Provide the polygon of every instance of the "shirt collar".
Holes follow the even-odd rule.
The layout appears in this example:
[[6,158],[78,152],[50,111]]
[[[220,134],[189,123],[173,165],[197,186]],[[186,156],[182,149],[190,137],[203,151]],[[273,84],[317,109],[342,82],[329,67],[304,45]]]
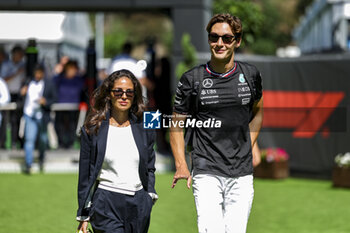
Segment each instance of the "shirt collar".
[[233,74],[235,71],[237,67],[237,65],[238,64],[234,63],[234,67],[232,69],[225,73],[218,73],[210,69],[209,63],[207,63],[206,66],[206,71],[211,75],[217,77],[227,77]]

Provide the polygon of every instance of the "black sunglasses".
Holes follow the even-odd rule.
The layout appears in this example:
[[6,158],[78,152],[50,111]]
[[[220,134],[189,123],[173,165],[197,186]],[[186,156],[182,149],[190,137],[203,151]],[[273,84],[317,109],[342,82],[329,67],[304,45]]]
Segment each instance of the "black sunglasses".
[[231,44],[236,38],[236,36],[227,34],[221,36],[219,35],[215,33],[210,33],[208,34],[208,38],[211,42],[215,42],[214,43],[218,41],[220,37],[221,37],[223,42],[226,44]]
[[116,89],[112,89],[111,92],[113,93],[114,97],[119,98],[121,98],[124,94],[125,93],[128,98],[130,98],[134,97],[135,91],[130,89],[128,89],[125,91],[120,88]]

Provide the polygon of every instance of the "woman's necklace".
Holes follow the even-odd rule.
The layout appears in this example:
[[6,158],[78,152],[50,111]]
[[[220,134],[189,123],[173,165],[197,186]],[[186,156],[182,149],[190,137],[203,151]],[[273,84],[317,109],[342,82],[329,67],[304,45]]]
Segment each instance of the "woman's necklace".
[[117,127],[126,127],[130,125],[130,121],[128,120],[124,122],[121,124],[120,124],[113,119],[115,118],[110,118],[110,122],[109,120],[110,125]]

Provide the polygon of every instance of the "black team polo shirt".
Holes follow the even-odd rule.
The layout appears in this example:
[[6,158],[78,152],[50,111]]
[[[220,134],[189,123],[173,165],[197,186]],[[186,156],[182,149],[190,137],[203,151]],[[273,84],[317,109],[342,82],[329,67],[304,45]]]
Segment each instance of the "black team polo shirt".
[[[234,67],[226,73],[222,74],[216,73],[210,69],[209,64],[201,65],[183,74],[179,82],[176,92],[174,104],[174,112],[187,115],[191,114],[193,97],[191,95],[193,91],[194,81],[194,69],[202,69],[196,74],[204,75],[199,96],[198,110],[195,117],[199,121],[205,121],[209,119],[221,122],[221,128],[194,128],[192,159],[192,165],[193,177],[197,174],[211,174],[226,177],[238,177],[253,174],[251,143],[249,127],[249,123],[251,116],[251,111],[249,103],[252,97],[249,86],[239,66],[235,63]],[[256,70],[254,80],[256,88],[255,99],[259,100],[262,95],[261,74]]]

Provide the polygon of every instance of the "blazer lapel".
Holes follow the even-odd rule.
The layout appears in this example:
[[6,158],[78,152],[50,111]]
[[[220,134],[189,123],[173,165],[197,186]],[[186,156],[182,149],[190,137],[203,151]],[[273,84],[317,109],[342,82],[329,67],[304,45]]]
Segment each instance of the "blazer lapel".
[[137,147],[138,149],[140,162],[139,160],[139,175],[142,183],[145,190],[147,190],[148,185],[147,176],[147,157],[147,147],[146,145],[147,141],[142,127],[143,127],[142,123],[132,122],[131,121],[131,125],[132,133]]
[[106,148],[107,139],[109,126],[109,114],[106,115],[106,120],[103,120],[100,127],[97,138],[97,160],[96,164],[98,169],[97,168],[98,173],[102,167],[103,162],[104,160]]
[[142,132],[143,131],[139,128],[143,126],[141,124],[133,123],[132,122],[131,127],[133,136],[139,152],[140,160],[142,160],[142,152],[144,149],[144,142]]

